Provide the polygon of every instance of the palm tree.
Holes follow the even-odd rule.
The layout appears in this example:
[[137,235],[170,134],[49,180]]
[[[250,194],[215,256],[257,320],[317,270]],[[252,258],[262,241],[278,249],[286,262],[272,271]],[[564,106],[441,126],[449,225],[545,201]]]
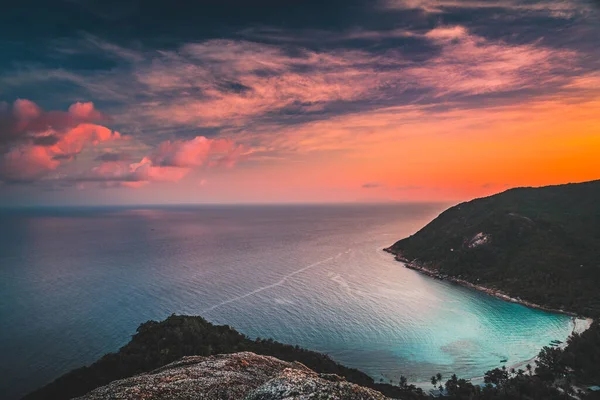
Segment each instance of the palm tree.
[[532,365],[528,363],[526,366],[527,371],[528,371],[530,376],[531,376],[533,372],[532,367]]
[[399,386],[402,388],[406,388],[407,386],[407,379],[406,377],[401,375],[399,381]]
[[438,381],[436,376],[435,375],[431,377],[431,382],[434,387],[438,386],[437,385],[437,381]]

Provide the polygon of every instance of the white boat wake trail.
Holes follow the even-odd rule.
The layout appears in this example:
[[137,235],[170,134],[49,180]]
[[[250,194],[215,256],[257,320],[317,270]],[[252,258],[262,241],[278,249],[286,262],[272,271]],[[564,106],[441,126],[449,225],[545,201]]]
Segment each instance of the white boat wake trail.
[[350,252],[350,249],[345,252],[341,252],[335,256],[332,256],[304,267],[284,276],[282,279],[275,283],[265,286],[261,287],[243,295],[242,295],[229,299],[203,310],[202,313],[206,313],[224,305],[232,303],[243,299],[266,290],[279,286],[285,283],[288,279],[309,269],[317,266],[324,263],[331,261],[340,257],[344,254]]

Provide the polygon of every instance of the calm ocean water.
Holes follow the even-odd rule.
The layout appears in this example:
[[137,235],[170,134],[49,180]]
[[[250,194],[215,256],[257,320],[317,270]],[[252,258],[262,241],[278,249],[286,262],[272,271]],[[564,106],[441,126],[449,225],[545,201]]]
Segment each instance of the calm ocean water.
[[217,324],[228,324],[253,337],[267,337],[330,354],[335,360],[380,378],[397,380],[402,373],[413,382],[423,382],[436,372],[468,378],[482,375],[486,370],[502,365],[500,359],[508,359],[507,365],[529,359],[553,339],[565,340],[571,329],[570,319],[501,301],[475,291],[425,277],[404,267],[380,249],[420,229],[446,207],[439,205],[409,205],[267,206],[206,206],[192,207],[47,209],[0,211],[0,391],[2,399],[14,399],[76,367],[88,364],[125,344],[140,323],[150,319],[162,319],[173,313],[200,315]]

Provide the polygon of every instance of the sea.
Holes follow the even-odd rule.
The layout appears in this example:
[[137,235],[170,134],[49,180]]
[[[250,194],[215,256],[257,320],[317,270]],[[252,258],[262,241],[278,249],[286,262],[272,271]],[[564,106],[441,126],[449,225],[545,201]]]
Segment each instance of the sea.
[[436,280],[406,268],[381,249],[418,231],[448,206],[448,204],[234,205],[21,208],[0,210],[0,398],[14,400],[75,368],[90,364],[106,353],[115,351],[128,342],[139,324],[149,320],[161,320],[174,313],[202,316],[213,323],[229,325],[251,337],[270,338],[327,354],[340,363],[364,371],[377,380],[397,382],[402,374],[411,382],[427,387],[430,377],[438,372],[448,378],[453,372],[462,378],[478,378],[491,368],[521,364],[535,356],[541,348],[554,340],[565,341],[574,326],[570,318],[510,303],[446,281]]

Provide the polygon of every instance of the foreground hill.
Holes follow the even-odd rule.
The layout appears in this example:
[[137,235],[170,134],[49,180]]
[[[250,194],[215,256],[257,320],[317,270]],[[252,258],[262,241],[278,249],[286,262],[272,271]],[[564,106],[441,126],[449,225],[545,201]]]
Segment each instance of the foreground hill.
[[36,400],[43,399],[52,400],[69,399],[86,394],[90,391],[113,381],[152,371],[187,356],[206,356],[242,352],[248,352],[275,357],[288,362],[300,362],[317,373],[338,375],[355,384],[377,390],[391,397],[406,399],[416,398],[419,391],[413,391],[408,388],[403,389],[387,384],[375,383],[372,378],[361,371],[343,366],[330,359],[327,355],[280,343],[272,340],[252,340],[228,326],[213,325],[201,317],[173,315],[161,322],[149,321],[139,326],[131,341],[116,353],[109,353],[88,367],[79,368],[68,373],[42,388],[24,397],[28,400]]
[[371,400],[384,400],[388,399],[379,392],[350,383],[336,375],[330,374],[318,374],[298,362],[284,362],[273,357],[261,356],[248,352],[206,357],[197,356],[187,357],[148,373],[116,381],[95,390],[78,399],[81,400],[128,399],[163,400],[179,399],[184,400],[200,399],[213,400],[271,400],[316,399]]
[[392,245],[387,250],[393,253],[401,260],[410,262],[413,267],[423,267],[440,275],[446,275],[479,285],[501,290],[511,296],[554,309],[567,310],[589,316],[600,316],[600,180],[585,183],[533,188],[512,189],[499,194],[462,203],[447,210],[417,233]]

